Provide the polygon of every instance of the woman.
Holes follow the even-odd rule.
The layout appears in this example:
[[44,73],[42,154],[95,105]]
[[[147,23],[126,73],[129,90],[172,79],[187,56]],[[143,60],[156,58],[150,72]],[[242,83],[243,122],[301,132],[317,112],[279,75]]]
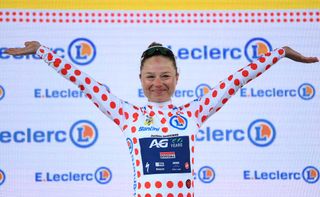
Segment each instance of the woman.
[[130,104],[118,98],[111,93],[105,87],[77,68],[56,55],[37,41],[26,42],[24,48],[11,48],[6,50],[6,54],[17,55],[38,54],[50,66],[67,79],[76,84],[99,109],[119,126],[126,138],[132,158],[134,169],[134,196],[143,197],[171,197],[194,196],[194,150],[195,134],[207,118],[219,110],[238,89],[262,73],[279,60],[284,57],[303,63],[311,63],[320,61],[315,57],[306,57],[288,47],[284,47],[265,54],[256,61],[241,69],[221,82],[208,93],[184,105],[177,107],[171,103],[171,97],[174,92],[179,76],[177,69],[175,57],[171,50],[157,43],[152,43],[141,57],[140,78],[144,93],[148,100],[147,105],[140,107]]

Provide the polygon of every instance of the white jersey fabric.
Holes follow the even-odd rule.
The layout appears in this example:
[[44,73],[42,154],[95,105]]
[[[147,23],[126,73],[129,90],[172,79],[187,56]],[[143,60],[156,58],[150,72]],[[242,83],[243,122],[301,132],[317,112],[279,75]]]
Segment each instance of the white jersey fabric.
[[95,105],[108,117],[119,126],[126,138],[133,162],[134,174],[134,197],[189,197],[194,196],[194,154],[195,134],[204,122],[212,115],[216,112],[244,85],[267,70],[281,58],[285,55],[284,49],[277,49],[264,55],[252,63],[229,76],[201,97],[181,106],[175,106],[170,101],[165,103],[154,103],[150,102],[146,105],[142,107],[136,106],[118,98],[109,91],[106,87],[60,57],[46,47],[42,46],[36,51],[40,57],[60,74],[78,86]]

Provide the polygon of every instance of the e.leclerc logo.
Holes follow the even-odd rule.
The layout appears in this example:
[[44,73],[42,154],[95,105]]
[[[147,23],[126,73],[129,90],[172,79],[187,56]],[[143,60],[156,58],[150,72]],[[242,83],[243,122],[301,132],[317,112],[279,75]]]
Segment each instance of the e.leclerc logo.
[[263,98],[276,98],[274,97],[282,98],[280,97],[287,98],[294,98],[298,97],[304,100],[310,100],[315,96],[316,92],[316,91],[313,85],[309,83],[304,83],[295,88],[273,88],[275,87],[262,89],[260,88],[248,88],[250,89],[243,87],[240,91],[240,97]]
[[96,48],[92,41],[86,38],[80,38],[73,40],[70,44],[68,50],[68,54],[72,62],[79,65],[85,65],[89,64],[95,59],[96,53]]
[[[83,66],[87,65],[93,62],[96,56],[97,51],[95,46],[93,42],[90,39],[86,38],[77,38],[73,40],[72,40],[68,47],[68,49],[63,48],[63,47],[52,48],[50,49],[57,53],[56,54],[63,58],[65,58],[67,53],[72,62],[78,65]],[[25,55],[11,56],[3,52],[9,47],[1,47],[0,50],[0,60],[6,60],[11,58],[17,60],[19,60],[40,59],[36,54],[30,55]]]
[[262,38],[253,38],[246,43],[245,48],[245,55],[248,61],[251,62],[257,59],[264,54],[272,50],[272,46],[271,45],[266,39]]
[[96,172],[74,172],[72,171],[59,173],[55,172],[36,172],[35,175],[35,182],[44,182],[48,183],[59,182],[90,182],[95,180],[97,183],[102,184],[106,184],[110,182],[112,178],[112,173],[110,169],[106,167],[99,167],[99,168],[94,171]]
[[207,127],[204,129],[200,129],[196,135],[196,141],[205,142],[244,142],[249,140],[253,145],[260,147],[266,147],[271,145],[274,141],[276,137],[276,130],[274,125],[269,121],[265,119],[257,119],[250,123],[246,133],[245,129],[238,128],[234,129],[212,129],[211,127]]
[[226,47],[222,46],[211,46],[207,44],[200,46],[175,47],[170,45],[166,47],[171,48],[178,59],[185,60],[213,60],[211,61],[218,60],[238,60],[244,57],[250,62],[259,57],[267,52],[272,50],[272,47],[270,43],[267,39],[260,37],[255,37],[246,42],[244,46],[230,46]]
[[6,177],[4,172],[0,169],[0,187],[5,181]]
[[0,84],[0,100],[2,100],[4,98],[5,94],[5,90]]
[[274,171],[266,170],[244,170],[243,173],[243,179],[246,180],[268,181],[290,181],[294,180],[295,181],[304,180],[306,183],[313,184],[317,183],[319,179],[319,171],[316,167],[312,166],[306,166],[302,171],[282,170],[272,170]]
[[94,123],[90,121],[86,120],[79,120],[72,125],[69,131],[69,136],[67,130],[63,129],[47,129],[31,128],[8,130],[0,130],[0,144],[19,143],[26,143],[30,144],[35,143],[39,144],[62,143],[66,143],[70,141],[76,146],[82,148],[86,148],[90,147],[94,145],[98,138],[98,130]]
[[198,177],[201,182],[206,183],[210,183],[214,180],[216,176],[215,172],[213,168],[209,166],[204,166],[200,168],[197,174],[198,174]]

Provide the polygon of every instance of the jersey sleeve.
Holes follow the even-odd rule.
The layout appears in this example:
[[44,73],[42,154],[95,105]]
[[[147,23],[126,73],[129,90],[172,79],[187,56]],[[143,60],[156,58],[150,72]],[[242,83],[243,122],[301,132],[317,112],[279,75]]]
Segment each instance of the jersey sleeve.
[[96,81],[91,77],[87,74],[81,71],[76,67],[57,55],[49,49],[43,46],[41,46],[37,51],[37,55],[47,63],[51,67],[56,70],[59,74],[79,87],[80,89],[104,114],[112,120],[123,130],[125,129],[125,119],[129,119],[129,115],[127,111],[131,108],[135,107],[120,99],[113,95],[107,87],[100,83]]
[[187,106],[188,115],[193,116],[199,128],[211,115],[220,110],[235,93],[242,87],[249,82],[259,76],[286,55],[284,49],[280,48],[281,49],[276,49],[263,55],[255,61],[249,64],[243,68],[234,73],[230,75],[225,79],[221,81],[206,94],[199,98],[183,106],[185,109]]

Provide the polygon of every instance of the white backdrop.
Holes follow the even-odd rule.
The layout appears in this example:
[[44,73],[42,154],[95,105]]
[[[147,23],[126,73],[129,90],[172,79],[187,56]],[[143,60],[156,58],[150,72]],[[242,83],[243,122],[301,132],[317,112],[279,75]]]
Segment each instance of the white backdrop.
[[[109,87],[114,94],[132,103],[142,105],[147,101],[140,92],[139,71],[140,54],[153,40],[171,47],[177,57],[180,76],[176,94],[173,98],[174,103],[182,104],[195,98],[198,94],[247,64],[259,50],[272,49],[287,45],[306,55],[319,57],[320,41],[319,11],[315,10],[230,12],[222,11],[163,11],[159,12],[93,11],[32,11],[16,10],[1,10],[7,19],[1,22],[0,30],[0,196],[132,196],[133,173],[128,148],[120,130],[109,120],[69,82],[57,74],[43,62],[32,57],[10,57],[2,52],[7,47],[21,47],[26,40],[38,40],[44,45],[51,47],[81,69]],[[197,135],[196,160],[196,197],[224,196],[320,196],[319,177],[320,159],[319,88],[319,63],[307,65],[297,63],[283,58],[275,66],[240,90],[227,105],[207,121]],[[90,142],[85,148],[77,135],[77,130],[88,128],[95,133],[89,137]],[[101,173],[107,174],[101,178]]]

